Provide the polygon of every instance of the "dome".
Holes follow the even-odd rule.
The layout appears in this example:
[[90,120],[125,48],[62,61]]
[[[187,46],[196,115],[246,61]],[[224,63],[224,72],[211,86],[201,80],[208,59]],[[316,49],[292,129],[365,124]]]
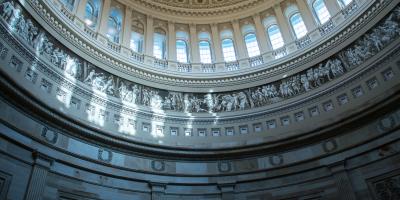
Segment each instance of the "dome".
[[398,140],[400,120],[399,104],[400,44],[400,4],[396,0],[123,0],[5,0],[0,3],[0,87],[0,114],[0,199],[227,199],[385,199],[397,196],[400,183]]

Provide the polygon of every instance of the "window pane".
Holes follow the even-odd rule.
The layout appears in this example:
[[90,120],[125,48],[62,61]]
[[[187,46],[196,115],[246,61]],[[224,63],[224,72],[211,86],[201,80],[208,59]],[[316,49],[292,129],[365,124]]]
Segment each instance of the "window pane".
[[181,40],[177,40],[176,42],[176,46],[177,60],[178,62],[182,62],[186,63],[188,62],[187,49],[187,45],[185,41]]
[[119,26],[117,20],[113,17],[109,17],[108,22],[108,30],[107,35],[110,40],[116,43],[119,43]]
[[159,59],[164,59],[165,57],[165,35],[158,33],[154,33],[154,38],[153,53],[154,57],[158,58]]
[[284,42],[279,28],[277,25],[273,25],[268,28],[268,35],[273,49],[277,49],[284,46]]
[[245,37],[245,41],[249,57],[252,57],[260,55],[259,47],[258,44],[257,39],[255,34],[247,34]]
[[143,35],[133,31],[131,34],[130,47],[133,51],[140,52],[142,52],[143,44]]
[[202,41],[200,42],[199,43],[200,59],[201,63],[212,63],[211,52],[211,50],[210,43],[206,41]]
[[233,41],[230,39],[226,39],[222,40],[222,47],[224,59],[227,62],[235,61],[236,59],[235,51]]
[[329,11],[327,9],[323,0],[316,0],[315,2],[314,0],[313,6],[315,13],[317,16],[321,24],[323,24],[329,21],[330,17],[331,17]]
[[291,24],[294,31],[296,35],[297,39],[298,39],[306,35],[307,34],[307,30],[303,20],[300,14],[301,13],[297,13],[293,15],[292,16],[290,19]]

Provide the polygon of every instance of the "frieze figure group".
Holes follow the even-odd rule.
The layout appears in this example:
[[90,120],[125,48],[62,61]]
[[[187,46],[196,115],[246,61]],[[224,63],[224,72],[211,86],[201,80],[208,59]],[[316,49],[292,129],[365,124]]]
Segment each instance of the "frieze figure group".
[[83,82],[93,89],[118,98],[123,102],[151,107],[151,108],[184,112],[229,112],[264,106],[276,102],[304,93],[320,86],[342,75],[353,67],[361,64],[367,59],[374,55],[396,38],[400,36],[400,7],[398,7],[387,17],[374,28],[357,40],[354,44],[323,62],[302,72],[293,75],[278,81],[257,87],[230,92],[218,93],[186,93],[162,90],[137,84],[115,76],[85,61],[65,48],[44,30],[37,27],[32,19],[25,16],[21,6],[13,1],[5,1],[0,6],[2,19],[11,30],[35,50],[37,54],[51,62],[55,66],[63,71],[65,75]]

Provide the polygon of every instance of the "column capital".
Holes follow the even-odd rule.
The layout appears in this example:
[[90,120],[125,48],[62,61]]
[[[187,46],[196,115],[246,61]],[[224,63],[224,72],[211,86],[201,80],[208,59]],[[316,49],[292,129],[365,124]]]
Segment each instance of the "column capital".
[[39,152],[35,150],[35,151],[32,152],[32,157],[34,161],[34,164],[45,168],[50,168],[53,162],[53,159],[52,159],[46,155]]

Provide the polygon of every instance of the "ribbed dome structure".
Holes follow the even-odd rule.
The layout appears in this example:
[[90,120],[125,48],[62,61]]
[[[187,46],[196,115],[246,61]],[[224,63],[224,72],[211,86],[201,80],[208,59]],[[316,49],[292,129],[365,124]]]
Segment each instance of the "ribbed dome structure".
[[275,199],[279,200],[306,199],[400,199],[400,140],[399,80],[400,68],[400,0],[134,0],[2,0],[0,6],[0,85],[0,199],[15,200],[59,199],[63,200],[102,199]]

